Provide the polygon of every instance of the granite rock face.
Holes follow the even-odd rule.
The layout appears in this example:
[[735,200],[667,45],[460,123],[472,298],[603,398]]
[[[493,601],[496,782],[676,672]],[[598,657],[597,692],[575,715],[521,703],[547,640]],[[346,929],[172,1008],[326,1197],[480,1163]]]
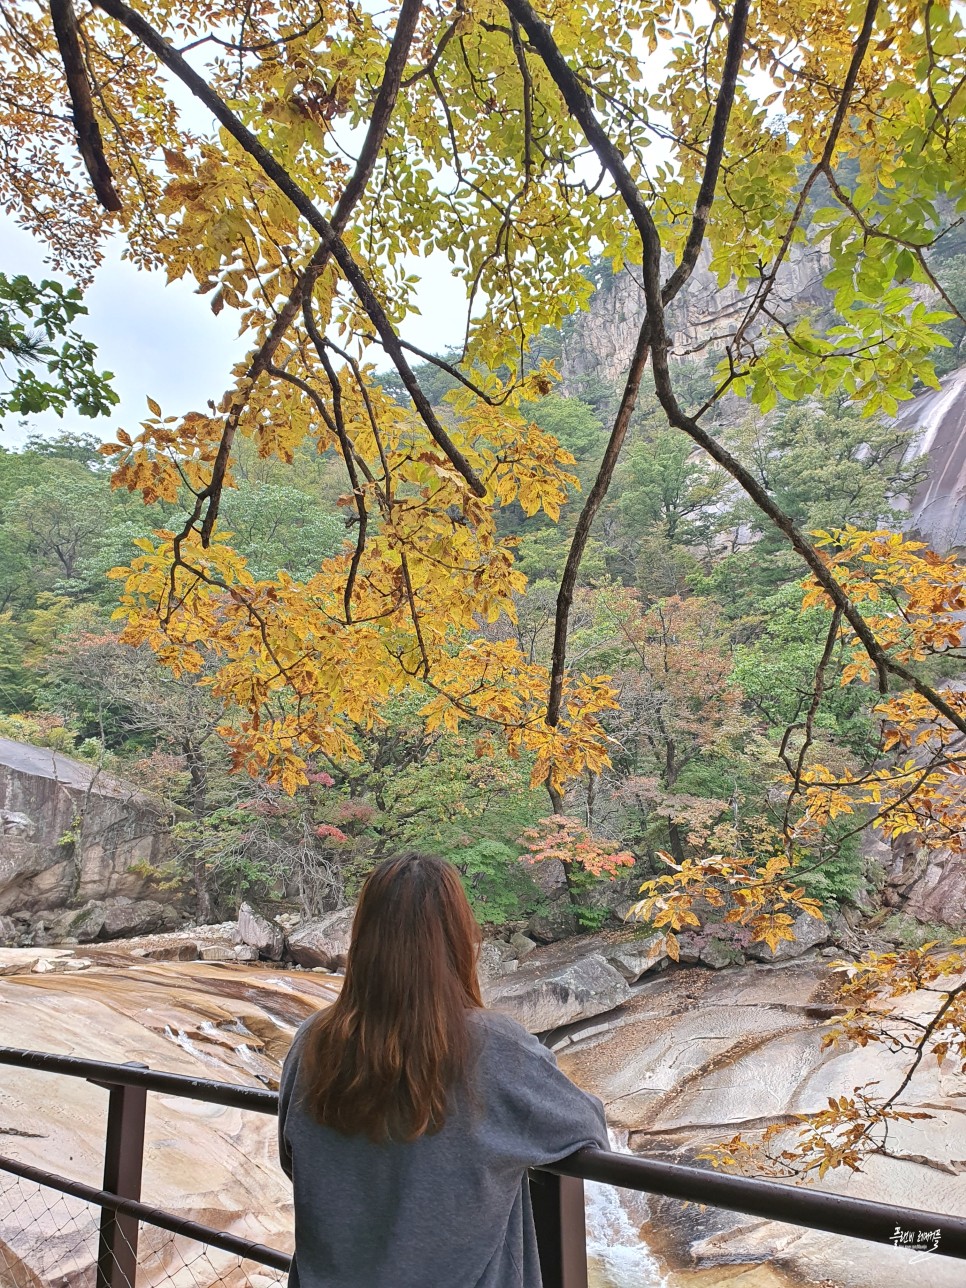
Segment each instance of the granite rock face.
[[[0,916],[15,920],[18,936],[32,937],[32,924],[43,919],[45,928],[63,912],[79,913],[93,903],[106,905],[103,937],[145,930],[154,909],[145,909],[132,918],[128,905],[148,899],[157,908],[148,870],[159,867],[169,853],[168,818],[161,803],[92,766],[50,750],[0,738]],[[4,923],[4,937],[9,937],[9,927]]]
[[[872,1081],[891,1088],[898,1078],[895,1057],[881,1047],[823,1047],[824,1021],[843,1007],[834,997],[835,976],[822,961],[794,961],[780,968],[754,964],[718,973],[696,967],[647,977],[605,1030],[577,1038],[557,1055],[564,1072],[602,1098],[611,1130],[626,1137],[628,1149],[650,1159],[708,1166],[696,1158],[709,1145],[742,1132],[750,1139],[768,1124],[785,1122],[795,1131],[794,1115],[825,1109],[830,1096],[842,1096]],[[932,1256],[915,1257],[892,1246],[782,1225],[709,1207],[702,1209],[651,1195],[644,1237],[675,1271],[668,1284],[690,1284],[690,1272],[714,1288],[726,1282],[725,1269],[736,1264],[772,1267],[798,1288],[826,1284],[841,1288],[963,1288],[962,1263]],[[966,1084],[953,1061],[922,1065],[903,1098],[903,1107],[925,1112],[927,1118],[891,1125],[888,1152],[869,1156],[861,1173],[831,1170],[817,1188],[928,1211],[966,1215],[966,1119],[961,1106]],[[903,1001],[912,1016],[935,1011],[936,998],[921,993]]]
[[[942,554],[966,543],[966,366],[947,374],[938,390],[928,390],[904,403],[895,420],[898,429],[912,433],[908,457],[926,456],[926,476],[912,497],[904,499],[909,516],[906,528],[925,539]],[[564,339],[559,364],[564,394],[579,394],[585,379],[621,380],[626,375],[646,310],[640,271],[629,267],[598,285],[587,312],[576,315]],[[710,269],[710,251],[704,246],[693,273],[670,306],[667,319],[672,361],[695,353],[721,351],[744,312],[755,288],[754,283],[743,293],[733,281],[722,287]],[[832,295],[822,283],[830,261],[823,247],[794,245],[778,272],[777,285],[781,296],[798,313],[830,310]],[[673,264],[665,254],[662,276],[666,277]],[[919,296],[928,301],[928,290]]]
[[343,965],[350,944],[352,925],[355,911],[354,907],[348,907],[327,914],[316,920],[303,923],[287,937],[288,956],[297,964],[310,969],[315,967],[332,968]]
[[[625,376],[646,310],[639,270],[628,268],[602,283],[595,293],[588,312],[578,317],[564,341],[560,366],[565,392],[578,392],[583,377],[594,376],[613,381]],[[715,338],[740,318],[754,290],[754,285],[742,292],[733,281],[722,288],[710,268],[710,250],[704,246],[691,276],[668,309],[667,327],[673,355],[683,356],[706,345],[710,350],[721,345]],[[821,282],[828,269],[828,255],[820,248],[795,245],[779,272],[777,283],[783,299],[794,297],[805,308],[819,306],[831,299]],[[663,256],[662,277],[666,277],[674,266],[671,256]]]
[[285,937],[280,927],[255,912],[248,903],[242,903],[239,911],[235,936],[238,945],[252,947],[258,956],[273,961],[281,960],[285,947]]
[[625,1003],[631,995],[626,979],[601,955],[593,953],[566,964],[525,964],[506,978],[491,983],[484,993],[484,1000],[489,1007],[508,1015],[532,1033],[542,1033],[608,1012]]
[[927,540],[941,553],[966,544],[966,393],[966,366],[946,375],[939,390],[928,390],[905,403],[896,418],[897,427],[912,433],[909,456],[926,455],[927,475],[909,502],[909,528]]

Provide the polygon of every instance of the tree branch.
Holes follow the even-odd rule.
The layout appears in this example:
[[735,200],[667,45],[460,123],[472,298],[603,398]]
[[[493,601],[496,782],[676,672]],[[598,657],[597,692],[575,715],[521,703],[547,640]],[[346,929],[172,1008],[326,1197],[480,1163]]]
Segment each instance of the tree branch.
[[[662,290],[648,304],[615,422],[600,469],[579,517],[558,596],[547,717],[547,723],[555,727],[559,719],[573,591],[592,523],[608,490],[636,401],[650,344],[667,349],[664,308],[691,276],[704,237],[722,163],[727,127],[735,95],[747,24],[748,0],[737,0],[729,29],[724,71],[715,109],[703,176],[683,257]],[[636,184],[624,165],[623,159],[598,122],[586,90],[557,47],[550,29],[540,20],[526,0],[504,0],[515,22],[524,28],[600,160],[612,178],[633,217],[648,256],[660,266],[661,243],[654,221]]]
[[[890,672],[909,684],[960,731],[966,733],[966,719],[909,668],[889,656],[807,538],[761,486],[751,473],[692,417],[686,414],[677,401],[669,371],[663,292],[660,279],[661,242],[642,195],[617,150],[595,116],[589,97],[558,49],[549,28],[536,15],[526,0],[503,0],[507,8],[523,26],[599,158],[607,168],[641,235],[643,250],[642,274],[647,310],[645,326],[649,327],[655,390],[671,426],[680,429],[735,478],[752,500],[786,537],[856,633],[877,669],[881,691],[887,691]],[[819,166],[830,162],[850,105],[852,91],[871,38],[879,0],[868,0],[863,22]]]
[[99,125],[94,111],[87,69],[81,49],[76,17],[71,0],[50,0],[50,14],[63,65],[70,97],[78,147],[99,202],[109,212],[120,212],[122,204],[114,186],[113,176],[105,155]]
[[[321,242],[313,258],[320,264],[331,254],[360,301],[394,363],[430,435],[477,496],[485,497],[486,488],[444,429],[409,366],[395,331],[373,288],[333,224],[320,211],[292,177],[250,130],[246,128],[216,92],[151,25],[121,0],[91,0],[99,8],[131,31],[212,113],[317,233]],[[363,149],[373,163],[392,112],[412,34],[398,28],[389,57],[395,52],[393,83],[384,80],[385,96],[380,91],[382,131],[371,130]],[[227,465],[227,453],[220,478],[217,473],[222,454],[220,450],[206,500],[209,506],[202,528],[202,542],[209,540],[217,513],[217,502]],[[403,0],[400,22],[404,11],[414,28],[421,0]],[[361,193],[365,181],[360,182],[357,190]]]

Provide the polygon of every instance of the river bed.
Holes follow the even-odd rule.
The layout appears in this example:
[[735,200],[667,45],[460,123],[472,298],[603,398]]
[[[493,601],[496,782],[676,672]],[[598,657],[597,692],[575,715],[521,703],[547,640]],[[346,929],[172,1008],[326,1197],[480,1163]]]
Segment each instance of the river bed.
[[[824,1102],[824,1098],[887,1072],[875,1052],[821,1052],[822,1020],[828,1013],[829,974],[820,962],[783,968],[746,967],[714,973],[700,969],[669,972],[649,980],[601,1033],[562,1042],[557,1056],[567,1073],[605,1100],[615,1148],[686,1161],[704,1144]],[[150,962],[92,949],[93,967],[70,974],[0,973],[0,1033],[5,1044],[116,1061],[139,1059],[152,1067],[248,1085],[274,1085],[292,1033],[302,1018],[337,995],[339,978],[325,974],[206,962]],[[591,1288],[962,1288],[966,1276],[958,1263],[741,1217],[596,1185],[586,1186]],[[274,1122],[255,1114],[163,1096],[151,1096],[148,1115],[144,1199],[275,1247],[291,1247],[291,1194],[275,1158]],[[826,1189],[966,1214],[966,1086],[962,1078],[930,1069],[916,1090],[934,1118],[911,1125],[895,1142],[895,1158],[873,1160],[863,1177],[829,1176]],[[0,1152],[90,1182],[98,1177],[102,1158],[106,1093],[84,1081],[0,1068]],[[42,1215],[27,1232],[6,1227],[0,1211],[0,1237],[24,1267],[49,1260],[52,1232]],[[60,1277],[61,1288],[81,1288],[87,1280]],[[196,1288],[232,1282],[213,1273]],[[15,1288],[38,1283],[24,1276]]]

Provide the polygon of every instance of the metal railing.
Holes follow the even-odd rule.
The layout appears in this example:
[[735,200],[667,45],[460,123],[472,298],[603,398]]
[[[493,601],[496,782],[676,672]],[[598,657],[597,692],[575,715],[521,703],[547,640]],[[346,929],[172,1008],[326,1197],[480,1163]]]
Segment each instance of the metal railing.
[[[928,1233],[935,1255],[966,1260],[966,1219],[834,1194],[595,1149],[585,1149],[531,1176],[531,1190],[544,1288],[588,1288],[583,1184],[589,1180],[889,1245],[908,1246],[905,1236]],[[136,1288],[141,1225],[150,1226],[276,1272],[290,1269],[289,1254],[199,1223],[140,1201],[147,1092],[151,1091],[274,1115],[279,1102],[275,1092],[151,1070],[139,1064],[117,1064],[0,1047],[0,1064],[86,1079],[109,1090],[102,1188],[98,1188],[1,1156],[0,1172],[90,1205],[99,1212],[96,1288]]]

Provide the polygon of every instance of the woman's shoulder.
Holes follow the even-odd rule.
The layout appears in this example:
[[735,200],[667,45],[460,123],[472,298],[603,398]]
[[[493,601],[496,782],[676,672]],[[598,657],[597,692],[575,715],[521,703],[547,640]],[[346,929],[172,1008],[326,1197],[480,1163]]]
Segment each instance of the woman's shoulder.
[[295,1064],[300,1060],[306,1037],[315,1025],[323,1011],[319,1010],[312,1013],[303,1020],[295,1032],[285,1059],[286,1064]]
[[482,1008],[475,1008],[469,1012],[470,1023],[486,1042],[507,1053],[515,1052],[532,1055],[541,1055],[545,1058],[552,1058],[549,1051],[531,1034],[516,1021],[502,1013]]

